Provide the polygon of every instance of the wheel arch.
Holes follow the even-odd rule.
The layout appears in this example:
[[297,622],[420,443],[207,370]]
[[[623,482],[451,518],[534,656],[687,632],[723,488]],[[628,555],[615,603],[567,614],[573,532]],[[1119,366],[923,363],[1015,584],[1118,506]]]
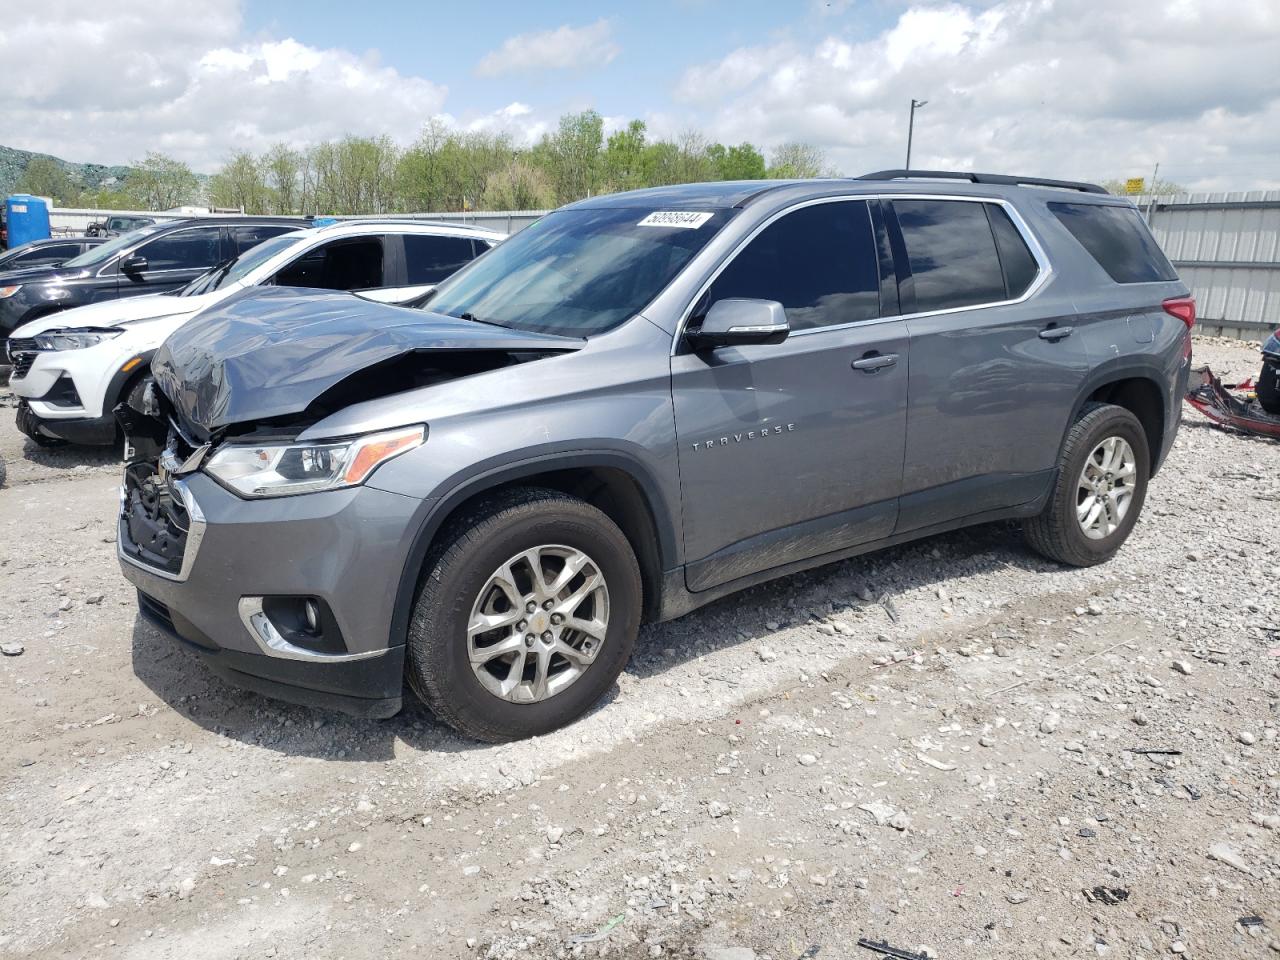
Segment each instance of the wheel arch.
[[656,482],[645,467],[632,457],[617,451],[576,451],[563,455],[553,455],[509,464],[461,481],[429,508],[415,535],[398,584],[391,626],[391,644],[395,645],[406,641],[409,621],[427,556],[449,519],[479,499],[512,486],[544,486],[576,496],[599,508],[617,524],[634,549],[641,573],[644,601],[643,620],[655,619],[660,608],[663,571],[676,565],[676,531]]
[[1063,443],[1067,432],[1078,419],[1087,404],[1096,402],[1107,403],[1122,407],[1132,413],[1142,425],[1149,447],[1150,475],[1154,476],[1160,466],[1168,417],[1164,371],[1154,365],[1136,364],[1111,365],[1098,370],[1087,380],[1079,394],[1063,435]]

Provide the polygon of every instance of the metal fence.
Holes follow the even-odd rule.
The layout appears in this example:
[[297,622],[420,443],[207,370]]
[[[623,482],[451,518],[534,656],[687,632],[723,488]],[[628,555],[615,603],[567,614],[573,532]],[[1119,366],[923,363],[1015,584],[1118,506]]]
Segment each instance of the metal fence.
[[1196,297],[1199,329],[1205,333],[1255,340],[1263,339],[1280,325],[1280,190],[1233,193],[1206,193],[1134,199],[1147,216],[1154,235]]

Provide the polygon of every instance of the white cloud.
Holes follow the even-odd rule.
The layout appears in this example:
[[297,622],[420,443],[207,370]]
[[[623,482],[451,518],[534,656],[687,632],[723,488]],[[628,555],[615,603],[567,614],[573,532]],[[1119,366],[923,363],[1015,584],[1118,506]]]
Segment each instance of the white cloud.
[[116,163],[139,159],[150,149],[170,154],[202,170],[212,170],[233,149],[261,150],[278,139],[301,145],[347,134],[388,134],[402,143],[414,139],[425,119],[443,110],[448,88],[420,77],[406,76],[370,57],[339,49],[318,49],[292,39],[244,41],[237,0],[205,0],[197,17],[183,0],[112,0],[110,18],[68,0],[56,1],[10,12],[0,36],[0,59],[6,66],[4,114],[8,145],[49,152],[73,160]]
[[806,45],[787,39],[765,47],[743,47],[714,62],[690,67],[675,84],[675,96],[692,110],[687,121],[728,142],[749,139],[767,146],[799,138],[823,146],[838,167],[849,173],[902,165],[910,98],[930,100],[918,115],[913,165],[988,169],[1054,176],[1100,178],[1146,174],[1158,159],[1163,176],[1205,189],[1239,184],[1280,186],[1280,123],[1280,6],[1272,0],[1219,4],[1213,0],[1145,1],[1103,5],[1087,0],[1005,0],[980,7],[953,4],[909,7],[880,35],[855,41],[835,32]]
[[610,62],[620,53],[620,47],[612,40],[612,24],[606,19],[602,19],[582,27],[561,26],[554,29],[517,35],[507,38],[499,48],[484,55],[476,66],[476,73],[481,76],[497,76],[505,73],[601,66]]

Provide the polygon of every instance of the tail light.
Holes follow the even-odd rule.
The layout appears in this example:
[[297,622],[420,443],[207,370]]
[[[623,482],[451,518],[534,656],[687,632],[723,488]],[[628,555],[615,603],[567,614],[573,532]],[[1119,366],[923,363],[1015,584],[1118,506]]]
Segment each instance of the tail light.
[[1190,331],[1194,327],[1196,316],[1195,298],[1188,296],[1167,299],[1163,301],[1162,306],[1166,312],[1182,321]]

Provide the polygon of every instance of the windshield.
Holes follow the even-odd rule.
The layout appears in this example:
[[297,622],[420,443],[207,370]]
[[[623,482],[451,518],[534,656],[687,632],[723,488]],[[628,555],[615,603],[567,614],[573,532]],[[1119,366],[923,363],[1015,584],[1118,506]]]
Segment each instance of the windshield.
[[296,234],[283,234],[260,243],[248,249],[238,257],[215,267],[176,292],[175,296],[192,296],[212,292],[235,283],[271,258],[302,241]]
[[163,228],[164,224],[154,224],[115,237],[66,262],[62,266],[68,268],[92,267],[104,263],[120,251],[126,249]]
[[[709,212],[682,211],[673,216],[661,211],[631,208],[557,210],[522,230],[443,283],[424,306],[431,311],[528,331],[586,338],[613,328],[642,310],[733,215],[732,209]],[[697,226],[673,226],[672,220],[682,220]]]

